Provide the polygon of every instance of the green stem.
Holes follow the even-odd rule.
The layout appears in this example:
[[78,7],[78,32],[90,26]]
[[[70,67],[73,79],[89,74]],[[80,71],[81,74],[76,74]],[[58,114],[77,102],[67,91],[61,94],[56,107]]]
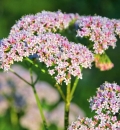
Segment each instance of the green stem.
[[59,92],[65,103],[66,99],[65,96],[62,90],[61,91],[61,87],[57,84],[55,84],[55,86]]
[[11,122],[14,128],[16,128],[18,123],[18,119],[15,109],[11,106],[10,114],[11,120]]
[[64,118],[64,126],[65,130],[69,129],[68,128],[69,122],[69,116],[70,102],[70,90],[71,84],[69,83],[67,87],[66,98],[65,105]]
[[12,69],[10,69],[10,71],[22,80],[26,83],[31,86],[31,84],[23,78]]
[[45,117],[43,113],[43,112],[40,100],[37,93],[34,85],[32,87],[34,94],[34,95],[36,99],[37,103],[41,116],[43,122],[44,128],[45,130],[49,130],[48,129]]
[[[42,108],[41,103],[36,91],[35,87],[35,83],[33,81],[32,71],[30,69],[31,82],[33,83],[30,83],[23,78],[13,70],[11,68],[10,71],[22,80],[26,83],[32,87],[34,93],[37,103],[41,116],[41,117],[43,121],[43,123],[45,130],[48,130],[47,124],[44,116]],[[13,116],[14,115],[11,115],[11,122],[13,119],[12,120]],[[12,113],[11,112],[11,114],[12,114]]]
[[79,79],[77,76],[76,78],[73,85],[70,96],[70,101],[73,97],[73,95],[77,86]]
[[42,73],[46,73],[46,71],[44,69],[40,68],[38,64],[36,64],[31,60],[27,57],[24,59],[33,65],[37,68],[39,68]]
[[34,80],[34,85],[38,82],[39,78],[39,77],[38,75],[35,81]]
[[47,123],[43,112],[41,103],[38,95],[36,91],[35,86],[33,79],[32,69],[30,68],[31,84],[34,94],[36,100],[39,110],[43,123],[44,127],[45,130],[48,130]]

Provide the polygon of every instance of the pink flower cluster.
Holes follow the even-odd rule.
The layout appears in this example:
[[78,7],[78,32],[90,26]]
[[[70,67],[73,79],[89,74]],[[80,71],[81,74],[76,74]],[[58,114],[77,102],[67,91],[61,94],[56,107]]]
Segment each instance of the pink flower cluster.
[[120,121],[117,116],[120,116],[119,114],[120,108],[120,86],[119,86],[115,83],[111,84],[106,82],[98,88],[97,95],[92,98],[90,98],[89,103],[90,101],[90,106],[93,111],[94,109],[96,114],[93,119],[91,118],[81,118],[79,117],[77,121],[72,123],[72,125],[67,129],[70,130],[120,130]]
[[120,121],[117,121],[116,116],[111,116],[103,114],[99,116],[102,118],[98,119],[95,117],[93,119],[91,118],[85,117],[87,118],[80,118],[80,117],[76,120],[78,121],[73,122],[69,128],[67,129],[70,130],[120,130]]
[[82,37],[88,37],[93,43],[94,41],[93,49],[94,49],[96,54],[101,54],[105,51],[104,50],[108,49],[109,46],[112,46],[114,48],[116,46],[116,42],[117,40],[115,36],[116,36],[116,34],[120,36],[120,20],[111,20],[105,17],[97,16],[81,16],[83,17],[79,17],[79,18],[76,22],[78,25],[77,36]]
[[38,35],[42,33],[51,32],[57,32],[55,31],[66,29],[72,21],[76,19],[78,17],[77,13],[76,15],[72,14],[66,14],[59,11],[57,12],[53,12],[43,11],[40,13],[38,13],[34,15],[28,15],[24,16],[11,28],[10,35],[14,35],[19,32],[23,31],[23,33],[27,31],[29,34],[30,35]]
[[106,82],[104,84],[99,87],[101,88],[98,88],[97,93],[97,95],[92,98],[90,98],[89,103],[90,101],[90,106],[92,110],[96,110],[95,111],[98,115],[102,113],[110,114],[111,116],[111,114],[114,115],[119,112],[120,108],[120,86],[115,83],[111,84]]
[[[30,36],[30,38],[27,34],[25,37],[26,37],[23,41],[22,37],[24,34],[19,32],[15,35],[11,36],[7,39],[5,39],[3,40],[4,46],[4,51],[6,50],[5,45],[8,45],[7,49],[9,49],[9,50],[4,56],[4,60],[2,66],[3,69],[4,67],[4,70],[7,70],[11,67],[9,66],[15,62],[13,61],[22,61],[24,57],[28,56],[35,53],[39,56],[39,60],[40,62],[44,62],[49,69],[49,73],[52,75],[56,74],[55,75],[55,78],[58,83],[61,83],[63,80],[67,83],[65,84],[69,83],[70,79],[71,79],[71,75],[76,76],[80,77],[78,78],[82,78],[82,76],[80,66],[84,67],[85,68],[89,67],[90,69],[92,61],[94,60],[93,55],[86,47],[80,44],[76,44],[72,42],[69,42],[66,37],[64,37],[58,34],[49,33],[38,35],[40,36]],[[16,41],[13,45],[9,38],[16,39]]]
[[49,69],[49,73],[54,76],[57,82],[60,83],[63,81],[67,84],[68,84],[71,78],[71,75],[80,77],[81,79],[82,77],[80,66],[85,68],[89,67],[90,69],[92,61],[94,60],[93,55],[86,47],[80,44],[76,44],[72,42],[69,42],[66,37],[60,36],[62,35],[51,33],[61,29],[67,28],[72,20],[75,20],[76,16],[72,14],[64,14],[58,11],[59,12],[47,12],[43,11],[42,13],[39,13],[35,15],[28,15],[22,18],[13,26],[8,37],[8,38],[3,39],[1,45],[2,49],[1,53],[5,54],[1,57],[3,58],[2,63],[0,67],[6,71],[10,69],[11,64],[12,64],[16,61],[21,61],[25,58],[23,57],[27,57],[30,55],[37,54],[40,62],[44,62],[48,68]]

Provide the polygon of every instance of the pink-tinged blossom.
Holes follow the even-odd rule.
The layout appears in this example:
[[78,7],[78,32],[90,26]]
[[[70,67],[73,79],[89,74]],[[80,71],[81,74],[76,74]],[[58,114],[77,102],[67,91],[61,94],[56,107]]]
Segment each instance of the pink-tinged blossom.
[[99,116],[103,118],[101,119],[97,119],[95,116],[92,120],[92,118],[84,117],[85,118],[78,117],[77,121],[73,122],[69,127],[68,130],[119,130],[120,128],[120,121],[117,121],[117,119],[114,119],[114,122],[113,119],[114,117],[109,116],[104,114],[105,115],[101,115]]
[[120,20],[114,19],[112,19],[113,24],[114,22],[115,32],[119,37],[120,39]]
[[91,64],[94,60],[93,55],[86,47],[80,44],[76,44],[72,42],[69,42],[66,37],[62,37],[61,35],[57,34],[49,33],[53,32],[67,28],[71,22],[77,18],[77,15],[69,14],[64,14],[59,11],[57,12],[48,12],[44,11],[41,13],[39,13],[35,15],[28,15],[21,18],[12,28],[8,37],[2,40],[3,45],[4,59],[1,64],[0,68],[2,68],[6,71],[10,69],[11,64],[14,64],[15,61],[23,61],[24,58],[29,56],[30,55],[37,54],[38,57],[40,62],[44,62],[48,68],[49,73],[54,76],[57,82],[60,83],[63,81],[67,84],[70,82],[71,76],[71,75],[76,76],[80,78],[82,78],[81,70],[80,68],[81,66],[85,68],[91,68]]
[[[87,37],[93,42],[94,42],[93,48],[96,54],[101,54],[105,51],[104,50],[108,49],[109,45],[110,46],[114,48],[116,46],[116,42],[117,40],[115,36],[115,25],[113,21],[105,17],[97,16],[82,16],[81,18],[80,16],[76,23],[78,24],[77,36],[82,37]],[[119,27],[116,28],[116,33],[119,33]]]
[[111,84],[107,82],[104,83],[104,84],[99,87],[101,88],[98,88],[97,93],[97,95],[92,98],[90,98],[89,103],[90,101],[90,106],[92,110],[96,110],[94,111],[98,114],[104,113],[103,112],[107,114],[114,115],[119,112],[120,108],[120,86],[115,83]]
[[55,12],[43,11],[40,13],[38,13],[34,15],[28,15],[24,16],[11,28],[10,35],[14,35],[18,32],[21,32],[23,30],[29,32],[30,35],[37,35],[48,32],[56,32],[58,30],[62,30],[67,28],[71,22],[77,18],[79,16],[72,14],[68,14],[60,12],[62,11]]
[[[40,36],[30,36],[26,34],[28,33],[19,32],[15,34],[17,35],[9,36],[8,39],[3,39],[3,40],[4,45],[7,45],[7,48],[5,47],[4,51],[5,53],[5,60],[4,60],[1,68],[4,68],[4,70],[8,70],[9,69],[11,64],[12,64],[16,61],[22,61],[24,57],[27,57],[36,53],[38,55],[39,59],[40,62],[44,62],[48,68],[49,69],[49,73],[54,76],[57,82],[60,83],[63,81],[67,83],[65,84],[69,83],[70,79],[71,79],[71,75],[76,76],[77,76],[82,79],[82,75],[80,67],[81,66],[84,68],[91,68],[91,63],[93,62],[94,58],[92,53],[84,46],[79,43],[80,44],[76,44],[72,42],[69,42],[66,37],[64,37],[58,34],[49,33],[38,35]],[[23,41],[22,37],[24,34],[25,39]],[[13,45],[12,43],[15,39],[15,43]],[[5,52],[6,48],[7,50],[9,51]]]
[[93,118],[83,117],[85,118],[78,117],[77,121],[73,122],[69,127],[68,130],[120,130],[120,120],[118,119],[120,107],[120,86],[115,83],[112,84],[110,83],[105,82],[104,84],[99,87],[97,91],[97,95],[95,96],[89,100],[91,109],[95,111],[96,114],[95,115]]

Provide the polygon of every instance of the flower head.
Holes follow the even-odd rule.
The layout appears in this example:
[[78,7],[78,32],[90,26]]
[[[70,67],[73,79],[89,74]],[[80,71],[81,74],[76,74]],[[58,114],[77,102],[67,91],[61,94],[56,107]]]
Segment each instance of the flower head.
[[93,55],[86,47],[80,44],[76,44],[72,42],[69,42],[67,38],[62,36],[61,35],[52,33],[53,32],[67,28],[72,20],[76,19],[77,15],[69,14],[64,14],[59,11],[57,12],[48,12],[44,11],[41,13],[39,13],[35,15],[28,15],[21,18],[12,28],[8,37],[2,40],[3,45],[4,59],[2,62],[1,67],[5,70],[9,70],[10,66],[16,61],[23,61],[24,58],[29,56],[30,55],[36,54],[37,55],[40,62],[44,62],[48,68],[49,73],[54,76],[57,82],[60,83],[63,81],[67,84],[70,82],[71,76],[71,75],[76,76],[80,78],[82,78],[81,70],[80,67],[88,68],[89,67],[90,69],[92,61],[94,60]]
[[120,121],[116,115],[117,114],[119,113],[120,107],[120,86],[115,83],[112,84],[110,83],[105,82],[104,84],[99,87],[97,91],[97,95],[92,98],[91,97],[89,101],[90,103],[90,108],[95,111],[96,115],[92,118],[85,117],[83,118],[80,117],[74,122],[69,126],[68,130],[119,130],[120,128]]
[[89,101],[91,105],[90,106],[93,111],[94,109],[97,114],[105,113],[114,115],[119,112],[120,106],[120,86],[115,83],[111,84],[107,82],[104,83],[104,84],[99,87],[101,88],[98,88],[97,93],[97,95],[92,98],[91,97]]
[[25,31],[29,32],[30,35],[37,35],[48,32],[56,32],[58,30],[62,30],[68,27],[69,25],[72,21],[73,20],[77,18],[77,15],[71,14],[62,13],[61,11],[53,12],[47,11],[43,11],[40,13],[38,13],[34,15],[28,15],[24,16],[11,28],[10,35],[14,35],[18,32]]
[[83,17],[79,17],[79,18],[76,23],[77,23],[79,27],[77,31],[77,36],[82,37],[87,37],[93,42],[94,42],[93,48],[96,54],[101,54],[105,51],[104,50],[108,49],[109,46],[112,46],[114,48],[116,46],[116,42],[117,40],[115,36],[115,32],[117,32],[119,32],[118,30],[119,28],[117,23],[117,27],[116,31],[115,30],[115,22],[112,21],[114,20],[111,20],[105,17],[97,16],[81,16]]
[[[12,64],[16,61],[21,61],[25,58],[23,57],[27,57],[36,53],[38,55],[39,59],[40,62],[44,62],[48,68],[51,75],[55,74],[55,78],[58,83],[60,83],[65,80],[66,84],[69,83],[71,76],[71,75],[76,76],[80,77],[78,78],[82,78],[82,76],[80,66],[84,67],[85,68],[91,68],[91,63],[93,62],[94,58],[92,52],[90,51],[84,46],[79,43],[80,44],[76,44],[72,42],[69,42],[66,37],[64,37],[58,34],[48,33],[43,34],[36,36],[30,36],[26,34],[28,33],[19,32],[15,34],[17,35],[10,36],[6,39],[3,40],[4,45],[7,45],[7,48],[9,51],[5,53],[5,60],[3,61],[2,68],[4,68],[4,70],[8,70],[9,69],[11,64]],[[13,45],[12,42],[15,41],[10,39],[15,39],[16,41]],[[23,34],[26,38],[23,40],[22,38]],[[6,48],[4,46],[4,53]]]

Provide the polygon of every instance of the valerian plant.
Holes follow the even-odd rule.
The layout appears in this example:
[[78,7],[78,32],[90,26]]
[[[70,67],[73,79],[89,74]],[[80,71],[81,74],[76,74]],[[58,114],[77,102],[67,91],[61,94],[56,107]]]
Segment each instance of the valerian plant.
[[[120,103],[118,100],[120,99],[119,86],[113,84],[105,83],[98,91],[99,97],[95,97],[90,99],[91,106],[92,110],[96,111],[97,116],[94,117],[94,120],[88,118],[80,119],[69,127],[69,113],[70,103],[73,97],[76,87],[78,83],[79,79],[82,79],[82,68],[91,68],[93,63],[95,63],[96,67],[103,71],[111,69],[114,66],[105,52],[110,46],[115,48],[117,39],[116,36],[120,36],[120,20],[105,18],[107,17],[95,16],[80,16],[77,14],[67,14],[60,11],[56,12],[51,12],[43,11],[34,15],[28,15],[24,16],[19,20],[16,23],[11,29],[8,37],[1,40],[0,45],[0,68],[6,71],[11,71],[17,76],[32,87],[40,112],[43,122],[45,130],[49,130],[46,121],[38,95],[35,86],[40,77],[38,77],[34,82],[32,72],[32,66],[35,66],[40,72],[45,73],[49,73],[54,81],[56,87],[60,93],[65,103],[64,122],[64,129],[75,130],[83,130],[87,129],[92,130],[98,130],[107,129],[114,130],[120,128],[120,122],[115,114],[119,113]],[[11,69],[11,65],[19,61],[24,62],[29,62],[30,64],[28,67],[30,72],[31,82],[27,81],[13,70]],[[68,37],[62,35],[65,30],[72,33],[72,35],[76,34],[74,41],[69,41]],[[75,43],[75,41],[79,41],[79,38],[84,38],[82,37],[89,39],[89,44],[78,43],[80,42]],[[62,87],[63,81],[66,85],[66,93],[62,92]],[[45,69],[41,67],[40,62],[47,68]],[[72,79],[73,75],[75,78],[74,82]],[[108,97],[104,94],[108,93]],[[96,108],[101,107],[98,109]]]

